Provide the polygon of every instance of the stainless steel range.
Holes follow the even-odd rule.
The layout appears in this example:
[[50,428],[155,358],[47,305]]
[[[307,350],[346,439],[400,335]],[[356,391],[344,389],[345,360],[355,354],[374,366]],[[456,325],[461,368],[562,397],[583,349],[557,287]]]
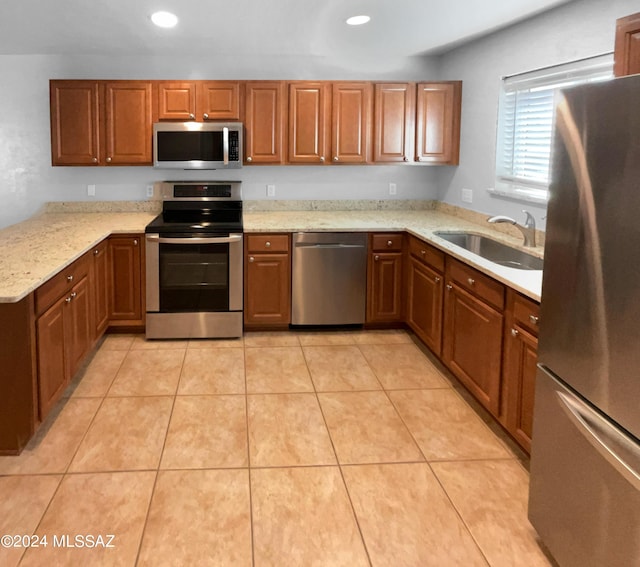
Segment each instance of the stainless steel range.
[[151,339],[168,338],[211,338],[238,337],[242,335],[243,315],[243,265],[242,261],[243,241],[242,207],[240,182],[209,182],[177,181],[156,184],[163,198],[163,212],[146,227],[146,337]]

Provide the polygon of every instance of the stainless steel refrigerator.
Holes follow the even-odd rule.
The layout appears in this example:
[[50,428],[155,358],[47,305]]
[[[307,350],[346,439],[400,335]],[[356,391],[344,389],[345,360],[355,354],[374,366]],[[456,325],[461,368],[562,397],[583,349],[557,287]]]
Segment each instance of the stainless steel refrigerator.
[[640,74],[565,90],[558,105],[556,120],[546,238],[531,465],[529,518],[561,567],[627,567],[640,565]]

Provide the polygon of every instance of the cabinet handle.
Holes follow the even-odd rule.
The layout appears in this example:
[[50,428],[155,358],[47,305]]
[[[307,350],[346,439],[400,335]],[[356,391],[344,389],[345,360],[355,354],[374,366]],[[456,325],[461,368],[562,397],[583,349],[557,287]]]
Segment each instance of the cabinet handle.
[[434,279],[435,283],[439,283],[441,280],[441,278],[437,276]]
[[472,278],[468,278],[467,281],[469,285],[473,285],[475,284],[475,280]]
[[246,161],[248,162],[252,162],[252,157],[250,156],[248,156]]
[[195,119],[195,115],[192,113],[189,114],[189,119],[193,120]]
[[97,250],[94,250],[94,255],[98,255],[99,254],[99,250],[95,249]]
[[338,156],[334,156],[333,160],[334,162],[338,162],[339,160]]
[[426,254],[426,250],[420,250],[421,255],[424,256]]
[[255,261],[255,258],[252,256],[249,257],[249,262],[252,263]]
[[72,282],[74,278],[74,276],[72,275],[68,275],[66,279],[67,279],[68,282]]
[[265,247],[268,248],[272,247],[271,246],[271,242],[270,241],[266,241],[265,243]]
[[447,290],[451,291],[453,288],[454,287],[450,284],[447,284],[446,286]]
[[387,242],[387,246],[390,247],[393,245],[393,241],[392,240],[388,240]]
[[539,317],[538,317],[534,315],[530,315],[529,318],[529,320],[532,325],[538,325],[539,321]]
[[403,159],[404,162],[408,162],[409,160],[410,159],[406,156],[404,156]]
[[204,113],[203,115],[203,119],[207,120],[209,117],[208,113]]
[[421,157],[416,157],[416,160],[415,161],[419,162],[421,161]]
[[77,296],[77,292],[73,292],[70,294],[70,298],[73,299]]
[[112,160],[112,158],[111,157],[107,157],[106,160],[106,162],[110,163]]
[[133,242],[134,246],[137,246],[138,244],[138,239],[134,239]]
[[379,261],[380,258],[379,255],[375,255],[374,258],[375,261]]
[[321,161],[319,162],[323,162],[325,161],[325,157],[324,156],[320,156],[319,160]]
[[517,337],[519,335],[519,331],[517,329],[513,328],[511,330],[511,334],[513,337]]
[[93,157],[92,160],[93,163],[97,163],[98,162],[98,158],[97,157]]
[[65,300],[65,301],[68,305],[70,303],[72,299],[71,297],[67,297]]

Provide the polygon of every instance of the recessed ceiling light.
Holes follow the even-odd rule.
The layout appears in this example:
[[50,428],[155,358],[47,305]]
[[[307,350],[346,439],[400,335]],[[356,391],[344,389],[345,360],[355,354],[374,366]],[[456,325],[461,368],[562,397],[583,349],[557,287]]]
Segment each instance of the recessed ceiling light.
[[370,21],[370,17],[366,15],[357,15],[359,16],[354,16],[347,19],[346,22],[349,25],[355,26],[362,25]]
[[178,20],[177,16],[172,13],[164,11],[160,11],[152,14],[151,19],[154,24],[159,27],[168,28],[172,28],[177,24]]

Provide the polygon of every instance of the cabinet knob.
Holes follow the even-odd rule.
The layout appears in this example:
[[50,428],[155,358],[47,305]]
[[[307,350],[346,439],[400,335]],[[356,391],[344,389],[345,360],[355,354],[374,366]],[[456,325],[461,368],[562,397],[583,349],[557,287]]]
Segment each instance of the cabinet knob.
[[393,245],[393,241],[392,240],[388,240],[387,242],[387,246],[390,247]]
[[539,321],[539,317],[538,317],[534,315],[530,315],[529,318],[529,320],[532,325],[538,325]]
[[71,297],[67,297],[65,300],[65,301],[68,305],[70,303],[72,299]]
[[333,159],[334,162],[338,162],[339,160],[338,156],[334,156]]
[[98,255],[99,254],[99,250],[95,249],[97,250],[94,250],[94,255]]
[[106,162],[110,163],[112,160],[112,158],[111,157],[107,157],[106,160]]
[[138,239],[134,239],[133,242],[134,246],[137,246],[138,244]]
[[410,159],[406,156],[404,156],[403,159],[404,162],[408,162],[409,160]]
[[272,247],[271,246],[271,242],[270,241],[266,241],[265,243],[265,247],[268,248]]
[[437,276],[434,279],[435,283],[439,283],[441,280],[441,278]]
[[67,279],[68,282],[72,282],[74,278],[74,276],[72,275],[68,275],[66,279]]
[[324,156],[320,156],[320,162],[324,162],[325,161],[325,157]]
[[192,113],[189,114],[189,119],[192,120],[196,119],[195,118],[195,115]]
[[252,157],[250,156],[248,156],[246,161],[248,162],[252,162]]
[[415,161],[419,162],[421,161],[421,157],[416,157],[416,160]]
[[475,283],[475,279],[471,278],[468,278],[467,281],[469,285],[474,285]]
[[450,284],[447,284],[446,286],[447,290],[451,291],[453,288],[454,287]]
[[208,113],[204,113],[203,115],[203,119],[207,120],[209,117]]
[[375,255],[374,258],[375,261],[379,261],[380,258],[379,255]]
[[255,261],[255,258],[252,256],[249,257],[249,262],[252,263]]
[[73,299],[77,296],[77,292],[73,292],[70,294],[70,298]]
[[513,328],[511,330],[511,334],[513,337],[517,337],[519,335],[519,331],[517,329]]
[[97,163],[98,162],[98,158],[97,157],[93,157],[92,160],[93,163]]
[[424,256],[426,254],[426,250],[420,250],[421,255]]

